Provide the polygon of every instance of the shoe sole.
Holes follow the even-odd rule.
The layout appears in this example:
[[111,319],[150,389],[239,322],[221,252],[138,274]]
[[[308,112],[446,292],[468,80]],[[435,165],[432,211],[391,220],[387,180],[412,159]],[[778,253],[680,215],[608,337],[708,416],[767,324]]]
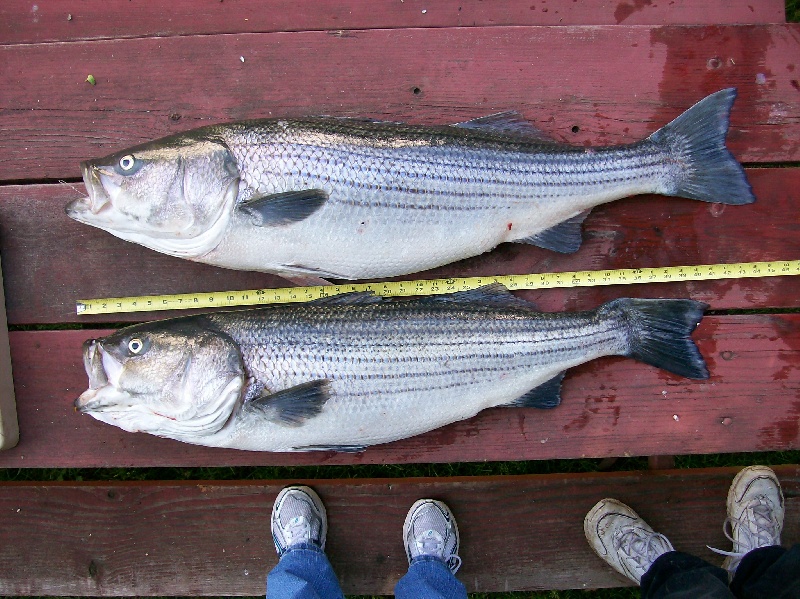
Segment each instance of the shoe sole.
[[[460,538],[456,520],[452,512],[444,502],[438,500],[428,499],[420,499],[415,502],[408,511],[403,526],[403,541],[405,547],[408,536],[413,516],[419,507],[425,504],[433,504],[444,513],[453,527],[456,541],[453,554],[458,556],[458,551],[460,547]],[[406,553],[410,560],[408,549],[406,549]]]
[[321,544],[321,548],[324,552],[327,537],[328,527],[326,508],[324,504],[316,492],[310,487],[302,485],[294,485],[283,488],[274,501],[271,519],[271,526],[275,519],[275,513],[278,507],[288,493],[295,490],[300,491],[311,497],[313,505],[320,513],[322,522],[320,535],[322,540]]

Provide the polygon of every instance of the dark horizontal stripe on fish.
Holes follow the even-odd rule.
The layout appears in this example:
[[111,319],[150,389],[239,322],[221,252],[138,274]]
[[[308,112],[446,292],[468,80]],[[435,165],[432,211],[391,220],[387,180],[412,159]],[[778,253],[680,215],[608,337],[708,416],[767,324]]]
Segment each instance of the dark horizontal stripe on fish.
[[[340,170],[394,177],[404,177],[451,183],[486,183],[521,187],[520,177],[535,177],[543,175],[555,175],[572,178],[618,171],[627,172],[637,169],[646,169],[663,165],[663,157],[655,153],[631,156],[609,153],[601,159],[587,160],[592,154],[582,153],[580,161],[570,155],[568,160],[551,160],[533,164],[525,160],[514,161],[505,156],[502,161],[494,159],[478,162],[465,160],[447,161],[436,155],[435,160],[428,158],[402,158],[401,164],[393,168],[385,168],[386,161],[395,158],[388,156],[377,157],[369,154],[343,151],[340,158],[323,160],[319,157],[296,154],[293,158],[304,166],[301,172],[314,173],[314,167],[334,167]],[[300,176],[301,169],[275,174],[286,176]],[[332,181],[345,184],[349,183],[347,179],[336,178]],[[467,176],[456,176],[457,171],[467,171]],[[543,181],[543,185],[554,185],[560,182]],[[376,164],[376,168],[361,167],[361,165]],[[502,175],[514,178],[498,178]]]

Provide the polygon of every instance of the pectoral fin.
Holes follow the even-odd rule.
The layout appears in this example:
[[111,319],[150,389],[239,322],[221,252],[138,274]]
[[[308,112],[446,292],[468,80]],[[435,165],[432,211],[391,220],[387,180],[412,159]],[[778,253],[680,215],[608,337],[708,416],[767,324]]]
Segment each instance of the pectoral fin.
[[292,427],[302,426],[306,421],[318,415],[329,398],[329,383],[327,379],[313,381],[270,394],[264,394],[247,402],[243,406],[244,411],[267,419],[274,423]]
[[253,224],[260,227],[269,226],[279,226],[301,221],[310,216],[325,204],[329,196],[325,191],[318,189],[308,189],[267,195],[256,196],[238,206],[237,210],[249,216]]

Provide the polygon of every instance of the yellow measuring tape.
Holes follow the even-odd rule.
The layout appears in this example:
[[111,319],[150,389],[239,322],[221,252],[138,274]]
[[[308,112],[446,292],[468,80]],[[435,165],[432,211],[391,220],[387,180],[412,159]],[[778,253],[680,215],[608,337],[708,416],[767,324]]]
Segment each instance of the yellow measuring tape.
[[468,290],[492,283],[500,283],[512,290],[579,287],[762,277],[796,275],[800,274],[800,260],[626,269],[474,277],[368,283],[348,283],[340,285],[248,290],[93,299],[77,301],[77,314],[82,315],[256,305],[303,302],[343,293],[362,291],[371,291],[380,296],[418,296],[442,294]]

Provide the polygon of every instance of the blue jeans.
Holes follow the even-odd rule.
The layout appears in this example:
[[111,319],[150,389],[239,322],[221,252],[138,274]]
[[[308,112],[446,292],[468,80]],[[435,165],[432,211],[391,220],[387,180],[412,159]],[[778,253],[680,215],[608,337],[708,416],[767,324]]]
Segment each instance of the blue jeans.
[[[323,551],[312,544],[302,544],[287,551],[268,575],[266,583],[266,599],[343,599],[343,594],[331,565]],[[398,582],[395,588],[396,599],[467,599],[466,588],[450,571],[445,563],[433,557],[423,556],[413,560],[407,572]]]

